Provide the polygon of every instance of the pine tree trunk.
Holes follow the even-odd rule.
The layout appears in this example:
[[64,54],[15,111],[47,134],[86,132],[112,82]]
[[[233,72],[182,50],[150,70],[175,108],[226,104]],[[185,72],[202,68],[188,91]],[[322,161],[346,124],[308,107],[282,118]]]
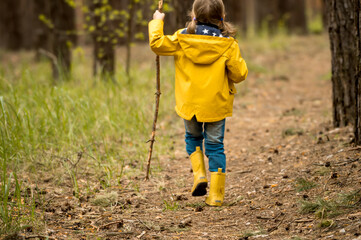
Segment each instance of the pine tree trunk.
[[174,12],[176,20],[176,23],[177,29],[184,28],[187,22],[188,22],[191,20],[188,15],[188,14],[192,9],[193,0],[173,0]]
[[355,24],[356,20],[355,11],[356,5],[359,0],[345,0],[341,1],[337,0],[328,0],[326,3],[329,25],[329,32],[331,45],[332,59],[332,72],[333,94],[333,118],[335,127],[340,127],[355,123],[356,107],[356,93],[355,89],[356,85],[356,79],[357,63],[359,62],[359,58],[356,53],[357,46],[355,36]]
[[280,23],[284,23],[289,33],[307,33],[306,9],[306,5],[305,0],[255,0],[255,15],[256,28],[258,31],[262,30],[266,30],[272,35],[278,31],[278,27]]
[[[105,16],[107,20],[102,25],[101,20],[101,15],[95,15],[93,20],[95,21],[93,23],[95,27],[95,30],[92,36],[94,44],[93,55],[94,56],[93,71],[94,76],[98,74],[100,68],[100,73],[103,79],[107,79],[109,78],[113,80],[115,71],[115,46],[111,42],[110,37],[110,33],[113,32],[113,23],[109,20],[109,16]],[[103,5],[101,2],[95,1],[91,1],[90,5],[91,7],[91,11],[94,13],[96,9],[101,9]]]
[[58,66],[53,66],[53,74],[55,79],[58,79],[59,69],[62,77],[67,78],[69,77],[71,64],[71,46],[76,40],[74,33],[76,28],[75,23],[75,9],[71,7],[63,0],[52,0],[50,9],[51,18],[54,25],[53,35],[51,39],[52,41],[51,46],[53,53],[56,57]]
[[276,33],[277,32],[277,28],[278,22],[280,18],[278,4],[279,0],[254,0],[255,2],[255,25],[256,29],[258,32],[263,31],[267,31],[272,35]]
[[129,17],[127,21],[127,33],[126,52],[126,67],[125,65],[126,70],[126,74],[128,78],[128,81],[130,81],[130,77],[131,59],[131,46],[133,39],[133,28],[135,15],[136,9],[136,1],[134,0],[130,0],[130,2],[128,6],[129,10]]
[[356,56],[358,60],[356,63],[357,64],[356,85],[357,106],[357,110],[355,126],[355,141],[357,145],[361,145],[361,3],[359,0],[356,4],[355,11],[355,15],[356,35],[357,47]]
[[306,6],[306,4],[305,0],[279,0],[278,8],[279,8],[281,21],[285,21],[286,26],[289,33],[295,33],[306,34],[307,32]]
[[22,40],[20,22],[19,0],[0,0],[0,42],[3,47],[12,50],[19,50],[22,45]]
[[226,20],[232,23],[238,27],[244,35],[247,31],[247,0],[227,0],[229,1],[224,1],[225,6],[227,15]]
[[327,6],[326,7],[327,3],[325,3],[329,0],[322,0],[322,18],[323,26],[324,30],[328,30],[329,26],[328,20],[330,19],[328,19]]

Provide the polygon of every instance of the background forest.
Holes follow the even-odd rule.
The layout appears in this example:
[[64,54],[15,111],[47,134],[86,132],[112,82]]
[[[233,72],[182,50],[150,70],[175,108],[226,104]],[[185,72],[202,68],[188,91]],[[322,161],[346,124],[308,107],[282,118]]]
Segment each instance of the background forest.
[[[218,208],[207,208],[201,199],[192,199],[189,193],[192,177],[189,160],[185,153],[183,121],[174,113],[174,59],[161,57],[161,101],[150,181],[144,182],[145,171],[154,112],[155,74],[155,56],[148,47],[148,23],[158,5],[158,1],[146,0],[0,0],[0,239],[276,239],[360,239],[361,203],[360,180],[361,106],[361,73],[360,2],[356,0],[225,0],[227,19],[237,27],[239,44],[250,71],[248,80],[238,86],[233,118],[227,120],[226,150],[228,167],[225,206]],[[189,20],[192,0],[165,0],[165,34],[172,34]]]

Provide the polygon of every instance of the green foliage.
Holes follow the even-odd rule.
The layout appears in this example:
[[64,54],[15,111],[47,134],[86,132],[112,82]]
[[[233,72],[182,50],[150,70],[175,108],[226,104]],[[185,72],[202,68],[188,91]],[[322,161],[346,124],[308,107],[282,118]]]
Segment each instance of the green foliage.
[[284,137],[298,135],[300,136],[303,135],[304,131],[301,129],[292,128],[288,128],[284,130],[283,129],[282,136]]
[[44,14],[40,14],[42,15],[39,15],[39,20],[45,24],[49,29],[54,29],[54,25],[52,21],[50,20],[52,19],[47,18]]
[[[105,0],[93,0],[91,6],[84,6],[81,8],[85,16],[86,23],[84,27],[88,34],[92,34],[97,36],[96,39],[97,42],[106,44],[117,45],[124,37],[132,39],[134,34],[136,40],[137,39],[144,40],[143,32],[132,33],[132,37],[127,35],[129,31],[129,21],[133,21],[137,24],[143,26],[147,26],[147,21],[145,21],[143,16],[142,9],[139,9],[134,12],[133,10],[137,8],[146,2],[146,0],[129,0],[129,4],[127,5],[127,9],[116,9],[111,5],[109,1]],[[98,49],[97,57],[100,59],[104,57],[104,49]]]
[[179,210],[180,207],[178,203],[176,202],[169,202],[165,200],[163,202],[164,206],[163,204],[163,211],[171,210],[169,211],[175,211]]
[[248,239],[250,237],[254,237],[264,235],[268,234],[267,233],[267,231],[263,230],[265,229],[260,228],[257,230],[247,230],[242,233],[240,237],[244,239]]
[[304,112],[302,110],[295,108],[291,108],[293,109],[286,110],[283,114],[283,116],[287,117],[288,116],[297,116],[299,117],[304,115]]
[[187,207],[196,208],[202,208],[206,206],[207,206],[205,202],[197,202],[195,203],[189,203],[186,205]]
[[[89,53],[80,48],[74,52],[73,80],[60,83],[55,86],[48,80],[51,76],[51,70],[46,62],[30,65],[33,56],[22,56],[15,69],[10,65],[5,69],[0,66],[0,201],[0,231],[8,232],[20,225],[30,223],[39,218],[34,208],[35,196],[24,196],[25,187],[21,182],[22,178],[38,179],[33,176],[51,175],[55,184],[71,186],[75,196],[82,196],[91,192],[88,185],[99,184],[105,189],[115,186],[122,187],[119,179],[125,176],[142,175],[149,148],[147,141],[151,133],[153,114],[153,104],[155,88],[154,79],[154,72],[149,65],[143,62],[132,71],[134,76],[131,86],[126,84],[127,80],[123,71],[119,71],[117,77],[119,84],[115,84],[91,77],[91,71],[83,66],[89,66]],[[153,175],[158,171],[157,161],[160,155],[170,154],[172,142],[170,138],[174,133],[172,125],[174,125],[173,111],[174,101],[174,81],[168,81],[162,84],[162,100],[166,103],[160,106],[159,124],[163,127],[157,132],[157,141],[153,155]],[[166,79],[172,79],[174,69],[169,62],[163,61],[162,76]],[[18,202],[22,204],[20,211]],[[161,130],[167,127],[167,131]]]
[[360,207],[361,199],[361,194],[360,190],[356,191],[352,191],[347,193],[339,194],[338,198],[330,199],[325,199],[319,198],[314,201],[301,201],[300,209],[302,213],[314,213],[317,218],[321,219],[325,219],[334,217],[343,213],[347,209],[355,209]]
[[316,34],[320,34],[324,32],[323,20],[322,19],[322,14],[318,14],[316,17],[309,19],[308,24],[308,29],[310,33]]
[[295,184],[296,191],[299,192],[306,191],[311,189],[317,186],[314,182],[309,181],[303,178],[297,178]]
[[114,192],[100,194],[96,195],[94,199],[93,198],[92,203],[96,205],[97,206],[108,207],[113,205],[117,202],[119,197],[118,193],[113,191]]

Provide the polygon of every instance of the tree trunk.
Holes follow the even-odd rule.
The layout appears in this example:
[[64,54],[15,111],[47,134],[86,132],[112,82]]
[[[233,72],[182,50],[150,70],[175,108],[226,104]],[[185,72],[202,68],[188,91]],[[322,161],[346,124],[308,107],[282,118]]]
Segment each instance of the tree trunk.
[[272,35],[276,33],[279,19],[280,19],[280,14],[278,6],[278,1],[280,0],[254,0],[255,2],[255,23],[256,31],[259,32],[266,31],[270,34]]
[[322,18],[323,26],[324,30],[328,30],[329,25],[328,20],[327,5],[326,7],[327,3],[325,2],[329,0],[322,0]]
[[188,14],[192,9],[192,6],[194,1],[192,0],[173,0],[174,14],[175,14],[176,22],[177,29],[184,28],[187,22],[188,22],[191,20]]
[[356,19],[355,10],[359,0],[345,0],[341,1],[337,0],[326,0],[329,25],[329,32],[331,45],[332,59],[332,72],[333,94],[333,118],[335,127],[340,127],[355,123],[356,107],[356,93],[355,89],[356,85],[356,79],[357,63],[359,63],[359,57],[356,52],[358,40],[355,35],[355,25]]
[[224,1],[225,6],[226,10],[226,20],[229,21],[234,24],[240,29],[241,33],[245,34],[247,31],[247,5],[247,0],[230,0],[228,1]]
[[58,73],[62,74],[62,77],[68,78],[70,73],[71,61],[71,49],[72,45],[76,40],[76,35],[74,34],[76,29],[75,22],[75,9],[71,7],[63,0],[53,0],[48,2],[52,4],[50,8],[51,19],[54,25],[54,29],[52,31],[53,35],[51,39],[51,46],[53,53],[57,59],[57,66],[53,66],[53,74],[55,79],[59,78]]
[[[33,29],[34,41],[33,45],[36,51],[37,51],[36,60],[39,60],[41,55],[39,49],[43,49],[49,52],[52,52],[51,41],[51,36],[52,34],[51,29],[48,28],[44,23],[39,20],[39,16],[41,15],[50,16],[51,8],[50,10],[51,4],[49,1],[45,0],[34,0],[34,20],[36,23],[36,27]],[[57,75],[54,72],[53,75]]]
[[[115,47],[112,43],[110,38],[110,34],[113,33],[113,22],[109,20],[109,17],[107,12],[98,15],[94,14],[93,21],[94,26],[95,30],[92,36],[94,44],[93,54],[94,56],[93,72],[94,76],[98,74],[100,69],[101,76],[105,79],[109,78],[113,79],[115,71]],[[99,1],[91,1],[90,6],[93,14],[97,9],[100,10],[104,5]],[[102,22],[102,16],[106,18],[106,20]]]
[[357,106],[357,110],[355,126],[355,141],[357,145],[361,145],[361,2],[359,1],[354,4],[356,4],[355,11],[356,38],[357,46],[356,56],[358,60],[356,63],[357,65],[356,86],[356,91],[357,101],[356,99]]
[[287,30],[291,33],[307,33],[306,9],[306,5],[305,0],[255,0],[255,15],[256,31],[267,31],[272,35],[276,33],[279,29],[279,24],[284,23]]
[[129,7],[128,5],[129,11],[129,17],[127,20],[127,34],[126,53],[126,74],[128,78],[128,82],[130,78],[131,56],[131,46],[133,39],[133,25],[135,16],[136,6],[136,1],[134,0],[130,0]]
[[12,50],[19,50],[22,45],[22,41],[20,21],[19,0],[1,0],[0,3],[0,42],[3,47]]
[[289,33],[295,33],[306,34],[307,32],[306,8],[306,4],[305,0],[279,0],[278,6],[280,13],[279,15],[280,19],[278,20],[283,20]]

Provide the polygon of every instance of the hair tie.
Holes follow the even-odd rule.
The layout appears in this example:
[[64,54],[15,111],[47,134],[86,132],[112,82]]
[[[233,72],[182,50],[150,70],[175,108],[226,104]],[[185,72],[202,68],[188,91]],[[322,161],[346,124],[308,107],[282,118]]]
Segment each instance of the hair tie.
[[222,23],[224,19],[222,17],[221,19]]
[[196,21],[196,17],[194,17],[193,20]]

